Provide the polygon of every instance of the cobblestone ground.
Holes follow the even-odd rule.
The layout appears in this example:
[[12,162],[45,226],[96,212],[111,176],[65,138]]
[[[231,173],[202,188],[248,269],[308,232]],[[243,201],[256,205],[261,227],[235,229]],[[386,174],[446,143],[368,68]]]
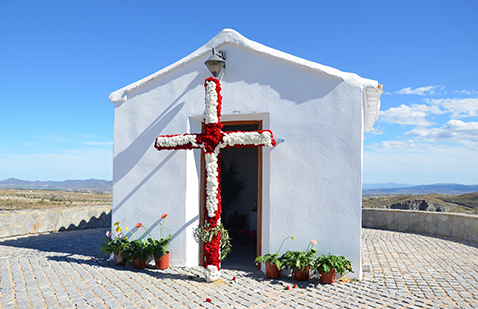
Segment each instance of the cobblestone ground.
[[[143,270],[137,270],[129,266],[118,266],[101,256],[98,248],[104,237],[106,229],[91,229],[5,239],[0,240],[0,308],[478,308],[478,245],[474,243],[458,242],[453,240],[406,233],[368,229],[363,229],[363,265],[371,270],[364,273],[364,281],[339,282],[333,285],[321,285],[315,277],[305,283],[299,283],[288,277],[283,277],[279,280],[268,279],[258,271],[223,270],[221,279],[214,283],[206,283],[202,277],[201,267],[172,267],[166,270],[156,270],[151,266]],[[298,288],[292,288],[297,282]],[[236,276],[236,282],[231,281]]]

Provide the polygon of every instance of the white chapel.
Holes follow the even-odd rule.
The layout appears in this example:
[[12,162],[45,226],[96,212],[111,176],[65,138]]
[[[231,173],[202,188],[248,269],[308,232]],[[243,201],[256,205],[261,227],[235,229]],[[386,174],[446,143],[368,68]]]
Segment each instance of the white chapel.
[[223,214],[221,220],[231,228],[230,233],[237,237],[244,232],[248,234],[248,245],[233,241],[233,253],[235,246],[249,245],[254,256],[277,251],[284,237],[295,236],[295,241],[286,241],[281,251],[306,249],[311,239],[316,240],[318,253],[342,255],[351,260],[355,272],[348,277],[361,279],[361,222],[363,134],[371,130],[378,116],[382,89],[378,82],[299,58],[252,41],[232,29],[224,29],[207,43],[189,55],[147,77],[112,93],[109,98],[115,105],[114,128],[113,195],[112,221],[131,227],[140,222],[150,230],[153,236],[159,236],[159,225],[162,214],[168,214],[165,224],[166,233],[173,235],[169,248],[171,265],[195,266],[202,263],[200,245],[193,240],[193,230],[204,220],[204,163],[200,149],[156,151],[154,144],[157,136],[201,132],[204,126],[205,96],[204,82],[211,74],[203,63],[212,56],[212,50],[221,51],[225,56],[225,67],[218,77],[221,85],[222,105],[221,122],[225,131],[271,130],[277,143],[274,147],[227,148],[221,152],[221,167],[240,187],[233,198],[223,183]]

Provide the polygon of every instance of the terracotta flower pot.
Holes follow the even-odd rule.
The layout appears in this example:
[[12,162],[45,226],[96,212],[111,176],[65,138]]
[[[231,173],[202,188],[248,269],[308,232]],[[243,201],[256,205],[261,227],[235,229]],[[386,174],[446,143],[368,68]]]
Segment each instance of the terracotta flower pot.
[[320,272],[320,282],[324,284],[331,284],[335,283],[336,276],[336,272],[335,269],[331,269],[328,274],[321,271]]
[[132,262],[133,260],[133,267],[138,269],[142,269],[146,267],[146,260],[145,260],[141,262],[140,263],[139,258],[133,257]]
[[161,270],[169,268],[169,251],[167,251],[165,255],[161,256],[161,258],[157,259],[156,256],[156,254],[154,254],[155,264],[157,269],[161,269]]
[[114,261],[116,265],[118,265],[122,266],[126,264],[126,260],[122,258],[121,253],[122,255],[122,251],[118,251],[118,254],[115,254],[114,257]]
[[270,265],[270,263],[268,262],[266,262],[266,275],[268,278],[275,279],[280,278],[281,274],[281,270],[278,270],[277,266],[275,265]]
[[295,270],[294,272],[294,276],[295,280],[300,281],[308,281],[309,279],[309,269],[310,268],[306,267],[299,270]]

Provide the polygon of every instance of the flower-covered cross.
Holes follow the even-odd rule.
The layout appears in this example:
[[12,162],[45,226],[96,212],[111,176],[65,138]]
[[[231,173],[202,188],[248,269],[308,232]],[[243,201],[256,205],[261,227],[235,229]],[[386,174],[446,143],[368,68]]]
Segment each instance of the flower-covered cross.
[[[221,148],[267,146],[272,147],[276,145],[272,132],[269,130],[225,132],[222,131],[223,126],[220,121],[221,111],[222,97],[220,93],[220,81],[211,77],[205,80],[206,96],[206,107],[204,119],[205,126],[202,134],[191,134],[161,135],[156,138],[155,149],[160,150],[202,149],[204,152],[206,177],[206,223],[208,223],[208,229],[215,228],[220,222],[222,210],[221,205],[220,182],[221,178],[218,160]],[[205,277],[208,282],[213,281],[218,279],[220,275],[220,242],[221,236],[219,231],[216,236],[209,242],[204,243],[205,269]]]

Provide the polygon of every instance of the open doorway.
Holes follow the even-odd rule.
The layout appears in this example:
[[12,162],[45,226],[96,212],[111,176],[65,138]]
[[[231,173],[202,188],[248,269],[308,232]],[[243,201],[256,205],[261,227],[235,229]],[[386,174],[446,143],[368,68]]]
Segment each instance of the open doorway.
[[[235,147],[221,150],[221,183],[222,213],[221,220],[232,238],[232,251],[225,260],[221,262],[223,269],[257,269],[254,263],[255,257],[261,254],[262,188],[262,147]],[[235,122],[223,122],[223,131],[227,132],[236,131],[249,131],[262,130],[262,121],[239,121]],[[204,218],[204,205],[201,205],[201,218]],[[203,251],[201,247],[200,261],[203,261]],[[204,192],[204,185],[201,191]]]
[[[255,268],[254,260],[257,255],[258,225],[258,155],[260,147],[248,147],[246,148],[229,148],[221,150],[221,175],[222,215],[221,220],[231,236],[233,249],[227,258],[222,263],[223,268],[230,268],[251,269]],[[249,131],[260,130],[259,123],[248,124],[240,123],[224,123],[223,131]]]

